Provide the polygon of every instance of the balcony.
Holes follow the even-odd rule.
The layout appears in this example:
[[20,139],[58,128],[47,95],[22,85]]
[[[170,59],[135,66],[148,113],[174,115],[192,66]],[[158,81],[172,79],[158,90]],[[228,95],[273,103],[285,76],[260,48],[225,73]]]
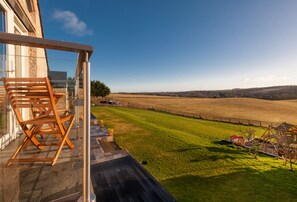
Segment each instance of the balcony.
[[[51,144],[59,138],[43,137],[38,132],[35,142],[48,144],[52,145],[41,150],[35,149],[41,145],[35,145],[33,140],[21,154],[22,162],[15,159],[11,160],[12,154],[17,151],[18,146],[23,144],[23,137],[31,139],[30,133],[25,133],[21,120],[17,125],[15,117],[15,109],[8,103],[7,90],[13,84],[0,83],[0,95],[2,108],[1,113],[2,121],[0,126],[2,130],[0,160],[1,166],[0,175],[1,183],[0,190],[1,200],[8,201],[94,201],[96,197],[104,201],[134,200],[155,201],[174,201],[174,199],[127,151],[117,148],[116,144],[108,143],[111,137],[108,129],[101,125],[99,126],[95,116],[90,114],[90,64],[89,59],[93,50],[90,46],[10,34],[0,32],[0,43],[18,46],[24,46],[73,52],[78,54],[78,59],[73,62],[71,67],[76,70],[74,76],[67,77],[67,72],[60,67],[58,71],[49,73],[50,83],[48,89],[52,89],[53,102],[62,109],[66,108],[68,113],[75,115],[75,124],[70,129],[68,137],[70,142],[74,144],[73,148],[67,143],[60,143],[63,147],[56,160],[48,162],[50,156],[55,156],[57,151],[57,145]],[[43,118],[43,116],[51,116],[54,111],[40,110],[39,105],[44,105],[45,97],[37,98],[37,93],[41,87],[36,85],[41,78],[34,84],[28,82],[16,73],[16,67],[12,68],[5,67],[2,77],[11,78],[17,77],[20,84],[14,88],[22,94],[26,88],[25,94],[29,96],[28,100],[32,99],[35,103],[31,107],[32,111],[24,110],[19,113],[23,116],[27,116],[28,120]],[[36,63],[47,64],[50,59],[45,57],[40,57],[46,61],[40,62],[33,58],[28,59]],[[33,129],[32,134],[39,128],[38,122],[30,122]],[[5,55],[3,64],[9,60],[9,55]],[[13,55],[16,62],[22,60]],[[18,99],[12,102],[17,106]],[[26,67],[20,65],[20,70]],[[5,84],[6,92],[2,89]],[[22,57],[28,57],[24,55],[16,55]],[[21,99],[27,101],[27,97]],[[61,135],[60,139],[66,137]]]
[[[62,107],[66,108],[75,116],[76,121],[70,131],[69,138],[74,144],[74,149],[67,149],[62,143],[62,149],[55,166],[52,167],[45,163],[36,163],[32,160],[31,163],[14,163],[9,166],[5,165],[18,146],[23,141],[22,132],[28,126],[22,126],[21,121],[16,121],[15,108],[8,103],[2,81],[0,86],[1,124],[0,134],[1,158],[1,181],[3,185],[1,188],[1,196],[4,201],[12,201],[23,200],[30,201],[40,199],[47,201],[64,197],[68,197],[67,200],[77,198],[82,195],[81,200],[86,201],[90,201],[95,198],[91,193],[90,170],[90,80],[90,64],[89,59],[93,51],[92,47],[87,45],[64,42],[5,33],[0,33],[0,43],[5,45],[2,45],[1,77],[13,78],[37,77],[42,73],[38,68],[49,64],[45,53],[44,57],[32,56],[32,53],[47,49],[58,51],[63,51],[77,53],[77,59],[72,67],[74,80],[72,88],[71,102],[69,100],[67,87],[62,85],[53,86],[53,91],[61,94],[61,88],[63,97],[58,101]],[[27,144],[25,152],[19,154],[24,160],[27,155],[33,156],[32,159],[45,159],[57,150],[53,145],[42,150],[37,149],[31,144]],[[17,117],[21,116],[26,117],[30,120],[35,116],[33,110],[25,109],[21,109]],[[50,137],[42,141],[47,143],[52,141]],[[34,123],[31,130],[32,131],[36,130],[39,126],[34,127]],[[22,100],[27,99],[23,97],[15,100]],[[75,105],[71,108],[68,103]],[[42,187],[49,187],[46,191]],[[31,138],[28,134],[27,140]],[[57,81],[52,80],[53,84]],[[40,111],[37,113],[45,113]],[[50,126],[50,124],[44,124]]]

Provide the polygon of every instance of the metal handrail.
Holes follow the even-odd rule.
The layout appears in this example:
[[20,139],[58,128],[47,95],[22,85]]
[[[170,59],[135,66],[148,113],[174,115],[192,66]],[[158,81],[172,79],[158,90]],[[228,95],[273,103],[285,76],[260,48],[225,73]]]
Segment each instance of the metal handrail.
[[83,52],[88,52],[88,57],[90,58],[93,52],[93,47],[88,45],[75,43],[68,42],[56,40],[52,40],[48,39],[29,36],[12,34],[10,33],[0,32],[0,43],[4,43],[16,45],[30,46],[33,47],[49,49],[56,50],[72,52],[78,52],[76,53]]

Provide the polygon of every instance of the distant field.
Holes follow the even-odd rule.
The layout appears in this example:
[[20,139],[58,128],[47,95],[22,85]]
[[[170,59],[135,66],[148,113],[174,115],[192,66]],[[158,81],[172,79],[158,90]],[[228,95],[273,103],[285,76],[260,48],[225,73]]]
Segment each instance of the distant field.
[[128,94],[111,94],[109,97],[134,106],[149,107],[166,110],[166,111],[205,116],[228,117],[237,119],[256,120],[266,122],[274,122],[278,123],[285,122],[297,124],[297,100],[289,100],[275,101],[247,98],[185,98],[161,96],[130,95]]
[[[201,120],[188,118],[152,111],[126,108],[94,107],[92,111],[98,118],[104,120],[107,127],[111,127],[115,129],[115,139],[118,145],[128,150],[139,162],[145,161],[148,163],[144,167],[179,201],[244,201],[297,201],[296,197],[297,183],[297,176],[295,172],[289,171],[289,165],[283,165],[283,161],[270,157],[264,156],[260,156],[258,160],[249,155],[247,150],[224,143],[220,140],[227,138],[241,129],[246,129],[252,126],[246,126]],[[253,127],[257,132],[258,135],[263,133],[263,128]]]

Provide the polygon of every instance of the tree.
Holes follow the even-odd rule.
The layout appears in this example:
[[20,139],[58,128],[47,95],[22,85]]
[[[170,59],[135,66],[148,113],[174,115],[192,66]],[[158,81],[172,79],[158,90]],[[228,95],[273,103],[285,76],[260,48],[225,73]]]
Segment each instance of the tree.
[[292,130],[291,132],[292,127],[288,128],[284,127],[289,124],[283,123],[275,129],[269,128],[264,134],[261,138],[270,142],[274,145],[275,149],[277,152],[277,156],[283,157],[285,165],[289,161],[290,166],[290,170],[293,170],[293,160],[296,160],[297,150],[296,144],[294,141],[294,134]]
[[92,81],[91,82],[91,96],[99,96],[104,97],[110,94],[110,88],[108,87],[103,83],[99,81],[95,80],[94,80]]
[[294,141],[293,137],[289,134],[284,132],[278,132],[277,135],[277,140],[278,150],[284,158],[286,164],[289,159],[290,169],[291,170],[293,170],[293,164],[292,160],[295,158],[296,154],[296,149],[294,146]]
[[256,131],[252,129],[249,128],[245,130],[240,130],[239,133],[241,136],[247,138],[247,139],[249,143],[249,153],[252,154],[255,159],[258,159],[258,153],[260,152],[261,146],[261,142],[256,138],[255,137],[255,133]]

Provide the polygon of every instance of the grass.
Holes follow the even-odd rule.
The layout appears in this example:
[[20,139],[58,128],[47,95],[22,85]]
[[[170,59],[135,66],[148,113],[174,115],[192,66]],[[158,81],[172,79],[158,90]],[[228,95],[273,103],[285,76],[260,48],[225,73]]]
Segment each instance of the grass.
[[[99,119],[104,119],[107,126],[115,129],[115,137],[117,144],[126,149],[140,162],[145,161],[148,163],[144,166],[175,198],[179,201],[296,201],[297,181],[297,176],[295,172],[289,171],[288,165],[283,165],[283,162],[274,158],[265,156],[260,156],[258,160],[254,159],[245,149],[224,143],[220,140],[227,138],[241,129],[246,129],[246,126],[199,120],[171,115],[163,113],[149,111],[124,108],[103,108],[97,107],[91,110]],[[263,132],[263,128],[254,128],[259,136]]]

